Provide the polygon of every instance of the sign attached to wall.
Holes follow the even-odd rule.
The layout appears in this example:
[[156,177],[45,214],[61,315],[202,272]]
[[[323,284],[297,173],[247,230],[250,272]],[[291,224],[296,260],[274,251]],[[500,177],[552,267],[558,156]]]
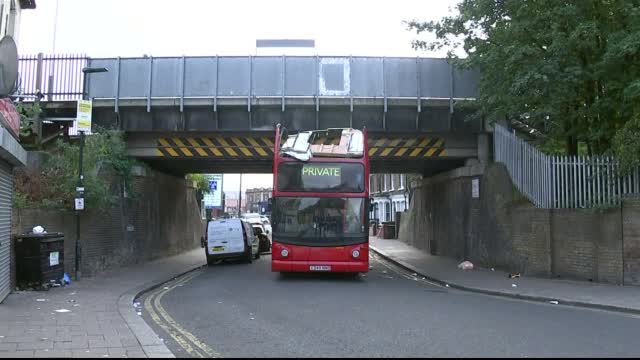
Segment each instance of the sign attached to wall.
[[87,132],[91,131],[92,119],[91,120],[92,108],[92,100],[77,100],[77,115],[76,119],[77,125],[77,131],[83,131]]
[[475,178],[476,179],[472,179],[472,198],[478,199],[480,196],[479,179]]
[[20,116],[17,111],[10,99],[0,99],[0,123],[6,128],[7,128],[14,137],[19,140],[20,122]]
[[59,265],[59,252],[52,252],[49,254],[49,258],[50,266],[54,266]]

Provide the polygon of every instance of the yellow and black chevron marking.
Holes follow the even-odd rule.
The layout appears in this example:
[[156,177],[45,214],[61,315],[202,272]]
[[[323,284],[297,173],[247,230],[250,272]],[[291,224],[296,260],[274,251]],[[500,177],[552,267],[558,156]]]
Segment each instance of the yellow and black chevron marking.
[[274,143],[270,138],[265,136],[257,137],[245,137],[216,135],[207,137],[166,137],[157,139],[157,156],[164,157],[211,158],[244,159],[250,158],[269,159],[273,158],[273,151]]
[[445,155],[445,143],[444,139],[435,137],[425,137],[409,138],[405,137],[403,138],[385,138],[369,140],[369,156],[373,158],[411,158],[440,157]]

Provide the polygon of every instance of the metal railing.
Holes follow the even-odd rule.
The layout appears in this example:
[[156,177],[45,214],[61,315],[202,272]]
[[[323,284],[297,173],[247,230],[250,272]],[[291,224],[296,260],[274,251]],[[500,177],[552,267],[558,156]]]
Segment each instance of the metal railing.
[[503,127],[496,124],[494,128],[494,145],[495,161],[505,164],[513,182],[520,192],[529,198],[538,208],[586,208],[618,205],[623,197],[640,194],[640,173],[637,168],[629,174],[623,176],[619,176],[619,165],[615,158],[606,156],[550,156],[543,153]]
[[45,101],[61,101],[82,99],[84,87],[83,83],[84,79],[82,68],[87,66],[88,56],[79,54],[49,55],[38,54],[30,56],[22,56],[19,60],[18,97],[24,96],[23,100],[31,101],[36,96],[41,95]]

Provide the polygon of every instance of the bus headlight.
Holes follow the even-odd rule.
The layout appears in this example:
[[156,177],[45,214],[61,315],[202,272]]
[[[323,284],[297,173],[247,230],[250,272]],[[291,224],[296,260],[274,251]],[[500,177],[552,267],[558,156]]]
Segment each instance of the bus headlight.
[[287,257],[289,253],[287,249],[282,249],[280,254],[281,254],[282,257]]
[[360,255],[360,254],[359,250],[354,250],[352,251],[352,255],[354,258],[358,258]]

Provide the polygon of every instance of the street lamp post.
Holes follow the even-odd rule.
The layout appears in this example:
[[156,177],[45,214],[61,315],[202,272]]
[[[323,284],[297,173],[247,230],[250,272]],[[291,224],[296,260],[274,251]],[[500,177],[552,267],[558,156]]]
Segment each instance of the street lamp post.
[[[84,129],[79,129],[79,121],[76,119],[76,127],[78,130],[80,137],[79,149],[78,180],[76,190],[76,207],[75,205],[76,213],[76,233],[75,256],[75,260],[76,280],[80,280],[81,276],[80,266],[81,260],[80,231],[80,211],[84,209],[84,189],[83,182],[84,178],[83,171],[83,154],[85,138],[85,133]],[[108,68],[97,68],[85,67],[81,70],[84,74],[82,96],[83,100],[87,100],[88,96],[86,87],[87,79],[87,74],[94,73],[107,72]]]

